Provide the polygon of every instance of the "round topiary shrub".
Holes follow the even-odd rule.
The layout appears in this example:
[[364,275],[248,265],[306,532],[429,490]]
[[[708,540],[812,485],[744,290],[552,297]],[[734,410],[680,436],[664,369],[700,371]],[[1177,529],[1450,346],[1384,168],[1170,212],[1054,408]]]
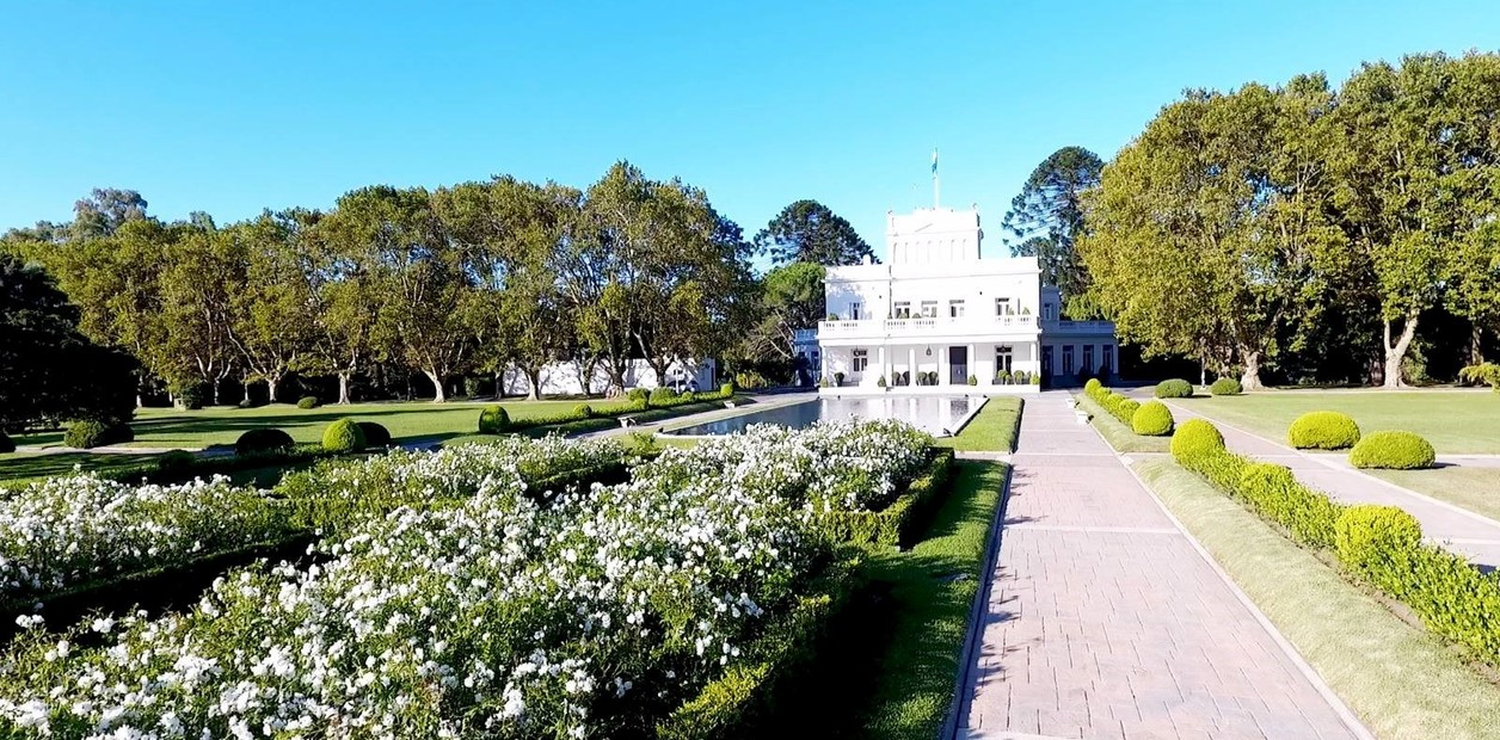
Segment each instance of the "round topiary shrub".
[[1193,386],[1189,381],[1182,379],[1169,379],[1161,382],[1155,387],[1154,394],[1155,398],[1187,398],[1193,396]]
[[1399,507],[1368,504],[1351,506],[1341,514],[1335,524],[1335,547],[1340,563],[1353,571],[1368,573],[1379,570],[1394,558],[1418,545],[1421,539],[1421,526],[1414,517]]
[[1139,435],[1148,436],[1164,436],[1170,434],[1173,429],[1173,418],[1169,409],[1163,404],[1158,401],[1149,401],[1138,408],[1131,417],[1131,425],[1134,432]]
[[332,423],[326,428],[322,437],[322,445],[325,451],[336,454],[347,454],[362,451],[366,446],[366,441],[362,431],[357,423],[349,419],[341,419]]
[[183,450],[170,450],[155,459],[157,471],[169,473],[178,473],[187,471],[193,466],[195,459],[193,454]]
[[576,405],[573,411],[574,415],[584,418],[590,418],[593,414],[593,409],[588,403]]
[[261,428],[247,431],[238,438],[235,444],[235,456],[241,456],[288,450],[294,447],[294,441],[290,435],[283,430],[272,428]]
[[670,388],[666,387],[658,387],[650,391],[648,401],[650,405],[655,406],[666,405],[677,399],[678,394]]
[[721,398],[727,399],[733,396],[734,392],[734,385],[731,383],[725,383],[720,386],[719,390],[719,394]]
[[1130,398],[1117,395],[1113,397],[1117,399],[1115,402],[1118,414],[1127,419],[1132,419],[1141,406],[1140,402]]
[[1238,380],[1226,377],[1217,379],[1210,387],[1210,391],[1211,395],[1215,396],[1240,395],[1243,391],[1242,386]]
[[500,434],[505,432],[509,426],[510,422],[508,414],[502,406],[493,405],[484,408],[481,412],[478,423],[478,431],[482,434]]
[[1204,454],[1209,454],[1226,449],[1224,440],[1220,431],[1211,423],[1203,419],[1194,418],[1186,421],[1175,429],[1171,438],[1170,449],[1173,458],[1180,463]]
[[16,445],[13,439],[11,438],[2,431],[0,431],[0,454],[13,453],[16,449]]
[[1084,387],[1085,392],[1092,395],[1094,393],[1103,385],[1097,378],[1091,378],[1085,382]]
[[392,438],[388,429],[379,423],[368,421],[358,421],[357,425],[364,436],[366,448],[386,448],[392,445]]
[[299,409],[313,409],[317,408],[321,405],[320,400],[313,396],[307,396],[300,399],[296,404]]
[[1288,441],[1291,446],[1298,449],[1322,449],[1331,450],[1350,448],[1360,440],[1360,430],[1352,418],[1345,414],[1331,411],[1315,411],[1304,414],[1293,422],[1288,431]]
[[649,393],[647,389],[636,387],[626,392],[626,396],[629,401],[636,402],[644,402],[648,400]]
[[120,423],[110,424],[96,420],[81,420],[70,425],[65,434],[64,441],[66,446],[78,449],[89,449],[97,447],[133,441],[133,432],[127,424]]
[[1372,469],[1395,469],[1406,470],[1431,468],[1435,461],[1435,450],[1429,442],[1417,434],[1405,431],[1377,431],[1361,438],[1351,451],[1349,457],[1350,462],[1355,468]]

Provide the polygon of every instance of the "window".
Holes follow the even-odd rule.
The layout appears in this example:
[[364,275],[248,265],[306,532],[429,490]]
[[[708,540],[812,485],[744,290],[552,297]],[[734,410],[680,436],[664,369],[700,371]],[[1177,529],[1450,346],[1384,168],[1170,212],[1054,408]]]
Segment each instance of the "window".
[[853,350],[852,370],[857,373],[861,373],[865,371],[868,365],[868,353],[866,349],[857,349]]
[[1062,374],[1066,376],[1074,374],[1074,357],[1072,345],[1064,345],[1062,348]]
[[1099,374],[1106,377],[1111,376],[1113,371],[1113,345],[1104,345],[1102,349],[1102,354],[1103,360],[1101,364]]
[[908,301],[899,301],[894,303],[894,317],[898,319],[906,319],[911,317],[911,303]]
[[965,314],[965,301],[961,300],[950,300],[948,305],[950,318],[962,318]]
[[1014,311],[1009,298],[995,298],[995,315],[1000,316],[1013,315]]
[[995,346],[995,369],[997,374],[1002,371],[1007,373],[1011,371],[1013,366],[1013,350],[1011,346],[1005,345]]
[[920,308],[921,316],[931,318],[936,317],[938,304],[937,301],[921,301]]
[[1094,345],[1084,345],[1082,349],[1082,354],[1083,362],[1082,369],[1086,372],[1092,372],[1094,368],[1093,359],[1093,355]]
[[852,302],[850,305],[850,320],[861,320],[861,312],[862,304],[859,302]]
[[1044,303],[1043,310],[1043,319],[1049,321],[1054,320],[1054,304],[1050,303]]

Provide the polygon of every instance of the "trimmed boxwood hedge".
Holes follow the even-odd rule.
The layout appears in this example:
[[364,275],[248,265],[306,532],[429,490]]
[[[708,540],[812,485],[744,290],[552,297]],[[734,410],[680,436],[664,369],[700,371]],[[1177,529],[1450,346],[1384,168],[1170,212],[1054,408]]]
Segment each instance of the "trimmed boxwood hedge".
[[1155,388],[1154,393],[1155,398],[1187,398],[1193,396],[1193,386],[1189,381],[1182,379],[1169,379],[1160,382]]
[[69,447],[80,449],[86,449],[129,442],[134,439],[133,431],[127,423],[107,423],[95,420],[82,420],[71,423],[64,436],[64,444]]
[[243,456],[278,451],[291,450],[295,445],[293,438],[285,431],[273,428],[261,428],[245,431],[235,442],[235,456]]
[[362,431],[357,423],[349,419],[340,419],[330,424],[325,430],[322,436],[322,445],[325,451],[336,454],[348,454],[364,450],[366,446],[366,440]]
[[298,400],[297,407],[305,410],[318,408],[321,404],[318,398],[311,396],[306,396]]
[[1291,446],[1298,449],[1319,449],[1332,450],[1350,448],[1360,440],[1360,429],[1351,417],[1343,413],[1331,411],[1314,411],[1305,414],[1296,419],[1288,429],[1288,441]]
[[1198,448],[1175,451],[1173,458],[1284,531],[1294,541],[1332,554],[1348,577],[1370,585],[1408,606],[1429,631],[1460,647],[1479,660],[1500,668],[1500,577],[1480,571],[1463,557],[1438,546],[1422,543],[1420,526],[1407,512],[1395,507],[1368,505],[1345,506],[1297,481],[1291,471],[1281,466],[1260,464],[1227,451]]
[[1180,460],[1186,457],[1221,451],[1225,449],[1224,437],[1214,425],[1204,419],[1192,418],[1178,425],[1173,433],[1170,444],[1170,450],[1174,458]]
[[1435,450],[1429,442],[1415,433],[1404,431],[1377,431],[1361,438],[1351,451],[1349,457],[1350,462],[1355,468],[1370,469],[1399,469],[1406,470],[1431,468],[1435,461]]
[[365,448],[388,448],[392,443],[392,438],[387,428],[377,422],[365,421],[359,421],[355,423],[363,434],[365,442]]
[[1239,381],[1233,378],[1226,377],[1217,379],[1210,387],[1210,394],[1216,397],[1231,395],[1238,395],[1242,393],[1243,389]]
[[904,492],[886,508],[878,512],[864,511],[830,511],[821,515],[821,523],[834,539],[856,543],[909,546],[929,517],[941,504],[949,490],[953,474],[954,453],[950,448],[933,449],[931,461],[908,483]]
[[1131,423],[1132,429],[1136,434],[1146,436],[1165,436],[1172,433],[1174,420],[1170,411],[1165,405],[1158,401],[1153,400],[1139,406],[1131,416]]
[[491,405],[482,409],[478,422],[478,432],[482,434],[499,434],[508,431],[510,424],[508,412],[502,407],[498,405]]

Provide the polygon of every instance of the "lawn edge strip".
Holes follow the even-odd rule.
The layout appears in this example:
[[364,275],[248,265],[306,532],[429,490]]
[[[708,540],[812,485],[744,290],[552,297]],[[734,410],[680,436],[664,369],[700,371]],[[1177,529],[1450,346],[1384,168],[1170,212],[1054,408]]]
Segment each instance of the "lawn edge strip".
[[[943,740],[957,739],[958,735],[958,724],[969,705],[971,697],[966,691],[977,665],[977,655],[982,646],[984,613],[991,596],[995,579],[989,577],[995,569],[1003,535],[1001,524],[1009,501],[1014,464],[998,463],[1004,466],[1001,489],[991,516],[985,548],[980,558],[979,569],[980,586],[976,590],[969,612],[952,694],[939,738]],[[1019,413],[1016,421],[1019,427]]]

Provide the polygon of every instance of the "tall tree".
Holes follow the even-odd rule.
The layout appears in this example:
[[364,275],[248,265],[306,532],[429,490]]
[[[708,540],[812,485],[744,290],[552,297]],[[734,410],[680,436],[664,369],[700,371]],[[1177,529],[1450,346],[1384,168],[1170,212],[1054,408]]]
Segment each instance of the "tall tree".
[[165,375],[173,391],[179,395],[195,386],[206,387],[211,403],[220,404],[223,382],[245,366],[232,338],[237,297],[246,290],[245,247],[230,231],[204,229],[184,224],[173,229],[180,235],[167,246],[165,268],[161,276],[161,288],[166,352],[170,363]]
[[790,203],[756,235],[753,241],[758,249],[769,252],[773,262],[778,265],[796,262],[806,262],[830,266],[858,264],[867,258],[874,260],[873,250],[858,234],[848,221],[817,201],[805,199]]
[[90,196],[76,202],[74,208],[75,218],[71,229],[74,239],[111,235],[122,225],[128,221],[146,218],[147,201],[136,191],[110,188],[97,188],[92,190]]
[[1087,272],[1075,252],[1074,241],[1084,228],[1083,194],[1099,185],[1103,162],[1096,154],[1082,147],[1070,146],[1057,150],[1040,163],[1029,176],[1002,221],[1002,227],[1019,241],[1011,244],[1012,256],[1036,256],[1044,283],[1058,287],[1064,298],[1066,312],[1072,315],[1087,315],[1095,312],[1083,302],[1088,282]]
[[249,398],[249,383],[262,380],[267,386],[268,402],[278,402],[280,384],[289,373],[301,367],[313,366],[304,358],[315,345],[315,316],[310,315],[316,303],[307,274],[313,267],[308,250],[302,243],[315,216],[310,212],[293,210],[276,213],[267,211],[252,221],[236,225],[229,230],[231,237],[239,243],[244,261],[244,288],[233,296],[230,340],[239,351],[247,370],[245,395]]
[[772,269],[760,282],[761,310],[754,330],[746,335],[742,354],[748,359],[760,361],[792,359],[792,341],[797,330],[812,328],[827,315],[824,283],[827,269],[821,265],[799,262]]

